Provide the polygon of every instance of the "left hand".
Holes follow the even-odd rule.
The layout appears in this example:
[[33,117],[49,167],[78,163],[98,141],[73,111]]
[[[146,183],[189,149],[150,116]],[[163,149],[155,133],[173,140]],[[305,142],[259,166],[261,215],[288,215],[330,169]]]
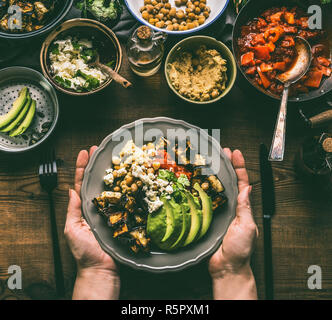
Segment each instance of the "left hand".
[[101,248],[86,222],[82,217],[80,192],[84,175],[84,171],[89,161],[89,159],[97,148],[96,146],[90,148],[89,154],[85,149],[81,151],[78,156],[76,165],[75,184],[75,189],[69,190],[69,202],[67,214],[67,218],[65,228],[65,233],[69,246],[76,261],[79,270],[90,268],[108,270],[113,273],[117,274],[116,266],[112,258],[107,254]]

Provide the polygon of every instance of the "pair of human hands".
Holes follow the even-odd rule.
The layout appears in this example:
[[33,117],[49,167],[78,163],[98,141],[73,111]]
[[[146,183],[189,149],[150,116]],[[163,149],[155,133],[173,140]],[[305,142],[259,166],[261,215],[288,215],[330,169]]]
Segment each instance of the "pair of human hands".
[[[248,281],[252,282],[253,279],[250,267],[250,259],[254,246],[255,240],[258,234],[258,230],[253,218],[250,203],[250,195],[252,187],[249,184],[249,180],[245,165],[245,161],[241,152],[237,150],[233,152],[229,149],[225,147],[224,151],[232,163],[238,178],[238,187],[239,191],[236,212],[236,216],[229,227],[221,246],[211,258],[209,262],[209,269],[214,285],[214,298],[221,298],[225,296],[221,292],[229,292],[225,290],[220,291],[220,284],[224,283],[231,279],[235,289],[234,282],[238,283],[241,288]],[[88,298],[90,291],[94,289],[90,279],[89,289],[84,288],[87,279],[101,275],[102,279],[99,281],[105,285],[108,280],[112,286],[115,283],[118,288],[120,281],[117,271],[117,267],[113,259],[102,250],[90,229],[88,225],[82,217],[80,192],[85,170],[90,158],[97,147],[93,146],[89,151],[83,150],[79,153],[76,164],[75,183],[74,189],[69,190],[69,201],[65,231],[66,238],[72,253],[77,263],[78,274],[74,291],[75,298]],[[108,298],[117,298],[119,290],[117,287],[116,294],[110,292]],[[251,298],[255,298],[255,288],[251,294]],[[248,298],[247,296],[240,295],[240,297]],[[93,295],[94,299],[99,296]],[[85,293],[80,295],[80,291]]]

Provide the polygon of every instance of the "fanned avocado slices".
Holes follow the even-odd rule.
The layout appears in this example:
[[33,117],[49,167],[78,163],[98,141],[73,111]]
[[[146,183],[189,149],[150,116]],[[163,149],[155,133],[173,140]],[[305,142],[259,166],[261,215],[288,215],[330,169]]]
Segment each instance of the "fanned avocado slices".
[[15,120],[2,129],[1,128],[0,132],[8,132],[14,129],[24,118],[27,112],[28,111],[32,101],[32,100],[29,94],[28,97],[24,106],[24,107],[19,114],[15,119]]
[[12,137],[14,137],[23,134],[28,128],[31,124],[34,118],[35,113],[36,109],[36,101],[34,100],[32,100],[32,102],[28,111],[23,121],[17,128],[12,130],[9,135]]
[[0,116],[0,128],[2,128],[6,126],[16,118],[24,106],[28,97],[29,92],[27,87],[25,87],[20,91],[19,96],[14,102],[12,107],[8,113],[4,115]]

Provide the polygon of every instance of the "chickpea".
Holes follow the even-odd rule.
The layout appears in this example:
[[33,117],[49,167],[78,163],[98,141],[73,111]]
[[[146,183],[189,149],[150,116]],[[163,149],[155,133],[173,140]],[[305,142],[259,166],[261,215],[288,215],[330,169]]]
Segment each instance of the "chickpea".
[[179,30],[179,24],[178,23],[174,23],[173,26],[173,30],[175,31]]
[[175,17],[176,15],[176,8],[171,8],[169,12],[169,16],[171,17]]
[[188,15],[189,19],[194,20],[196,17],[194,13],[189,13]]
[[155,172],[155,170],[153,168],[148,168],[147,171],[148,174],[151,174],[149,173],[154,174]]
[[148,11],[144,11],[143,13],[142,11],[142,17],[144,20],[148,20],[149,19],[149,15]]
[[199,1],[195,1],[194,0],[193,5],[197,7],[198,5],[199,7]]
[[172,7],[170,3],[166,3],[165,5],[165,9],[166,9],[170,10]]
[[204,191],[207,191],[209,188],[209,182],[204,182],[204,184],[203,182],[201,186]]
[[144,6],[140,8],[140,11],[141,13],[146,10],[146,7]]
[[214,99],[218,97],[219,95],[219,91],[216,89],[214,89],[211,94],[211,97]]
[[201,3],[200,2],[199,7],[201,10],[201,11],[205,11],[204,10],[206,7],[207,6],[203,3]]
[[172,21],[171,20],[167,20],[165,23],[166,26],[168,26],[172,24]]
[[114,187],[113,191],[114,189],[114,192],[120,192],[121,190],[119,186],[115,186],[117,187]]
[[140,180],[139,179],[136,183],[139,188],[141,188],[143,185],[142,181]]
[[130,176],[127,176],[124,181],[125,181],[125,182],[127,186],[131,186],[134,181],[134,178]]
[[179,21],[175,18],[174,18],[171,20],[173,24],[177,23]]
[[183,19],[185,16],[184,11],[182,10],[178,10],[176,15],[178,19]]
[[188,15],[189,14],[193,13],[193,9],[189,8],[186,8],[185,11]]
[[165,22],[164,21],[160,21],[158,22],[154,25],[158,28],[163,28],[165,24]]
[[204,11],[203,14],[204,17],[207,18],[209,17],[209,12],[208,11]]
[[121,167],[117,165],[115,166],[114,167],[115,170],[119,170],[120,168]]
[[181,5],[181,0],[175,0],[175,5],[178,7],[182,6]]
[[[160,162],[153,162],[152,166],[155,171],[157,171],[160,167]],[[174,28],[174,25],[173,26]]]
[[152,13],[154,8],[152,5],[146,5],[146,10],[149,12],[147,13]]
[[211,10],[209,6],[206,6],[205,10],[209,13],[211,12]]
[[188,29],[192,29],[196,27],[195,26],[192,22],[189,22],[187,25]]
[[159,3],[155,0],[152,0],[151,4],[154,6],[155,6]]
[[200,16],[198,19],[198,21],[199,25],[200,25],[204,24],[206,20],[205,16]]
[[200,14],[201,13],[201,9],[198,7],[196,7],[194,11],[196,14]]
[[206,4],[206,0],[200,0],[200,3],[202,3]]
[[159,14],[158,13],[156,17],[160,20],[162,20],[164,18],[164,14],[160,13]]
[[134,182],[131,186],[131,190],[133,193],[137,192],[138,188],[137,184],[135,183]]
[[144,0],[144,5],[146,5],[151,4],[151,0]]

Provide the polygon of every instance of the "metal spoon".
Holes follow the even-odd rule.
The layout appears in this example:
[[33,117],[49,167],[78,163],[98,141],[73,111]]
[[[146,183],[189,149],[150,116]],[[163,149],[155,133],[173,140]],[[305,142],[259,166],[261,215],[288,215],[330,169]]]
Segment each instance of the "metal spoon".
[[125,88],[131,87],[132,85],[132,83],[127,80],[111,68],[106,65],[101,63],[100,60],[99,55],[97,52],[95,60],[93,62],[89,63],[89,65],[98,67],[100,69],[104,72],[110,75],[113,80],[120,84]]
[[277,79],[284,84],[284,88],[281,101],[280,109],[278,117],[275,128],[274,135],[270,151],[269,158],[270,161],[283,161],[284,157],[285,144],[286,122],[287,108],[289,89],[290,85],[296,82],[302,78],[307,72],[310,66],[312,58],[311,47],[307,41],[301,37],[295,37],[295,48],[297,52],[297,57],[291,68],[285,72],[276,77]]

